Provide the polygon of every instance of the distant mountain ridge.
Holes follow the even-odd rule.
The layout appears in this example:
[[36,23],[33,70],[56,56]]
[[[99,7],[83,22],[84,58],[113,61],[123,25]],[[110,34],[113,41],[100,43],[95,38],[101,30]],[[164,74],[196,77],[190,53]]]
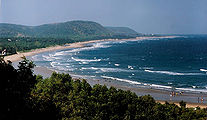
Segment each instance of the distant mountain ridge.
[[116,35],[128,36],[134,34],[132,35],[136,35],[138,33],[137,32],[129,28],[125,27],[104,27],[100,24],[95,22],[89,21],[68,21],[68,22],[49,24],[45,24],[37,26],[28,26],[12,24],[1,23],[0,26],[0,37],[37,37],[42,38],[40,37],[47,38],[69,38],[73,39],[84,38],[91,38],[99,36],[102,37],[108,37]]

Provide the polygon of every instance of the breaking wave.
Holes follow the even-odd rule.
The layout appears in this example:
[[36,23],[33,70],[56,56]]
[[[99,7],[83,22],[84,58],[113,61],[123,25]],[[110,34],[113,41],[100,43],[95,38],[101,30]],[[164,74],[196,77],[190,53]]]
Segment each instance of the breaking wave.
[[83,62],[97,62],[102,60],[100,59],[80,59],[72,57],[70,58],[76,61]]
[[117,68],[99,68],[93,67],[89,67],[85,68],[87,67],[82,67],[81,70],[95,70],[101,72],[135,72],[133,70],[129,70]]
[[101,43],[97,43],[91,44],[93,45],[89,47],[77,48],[67,51],[68,52],[77,52],[89,50],[93,50],[99,48],[107,48],[112,46],[108,45],[107,46],[107,42],[99,42]]
[[114,80],[125,82],[132,84],[142,84],[140,82],[132,81],[125,79],[116,78],[107,76],[101,76],[102,78]]
[[156,73],[161,74],[174,75],[204,75],[201,73],[181,73],[168,71],[157,71],[147,70],[148,69],[144,70],[145,72]]

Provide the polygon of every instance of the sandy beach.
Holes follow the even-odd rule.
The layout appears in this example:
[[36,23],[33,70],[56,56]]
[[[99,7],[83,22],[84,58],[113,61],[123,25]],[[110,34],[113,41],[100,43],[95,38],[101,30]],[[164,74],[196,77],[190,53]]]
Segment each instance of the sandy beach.
[[[202,108],[206,108],[207,106],[207,101],[206,101],[202,103],[198,103],[199,101],[197,103],[197,99],[199,95],[190,93],[185,93],[181,95],[179,95],[175,97],[170,97],[169,92],[169,91],[160,90],[147,88],[144,88],[136,86],[130,86],[130,87],[125,85],[121,82],[113,82],[110,80],[104,79],[106,80],[87,79],[87,80],[91,85],[100,84],[108,86],[108,87],[113,86],[119,89],[128,90],[129,90],[136,93],[139,96],[148,94],[154,97],[156,101],[162,103],[162,104],[166,101],[170,102],[168,103],[173,103],[177,104],[180,102],[179,101],[183,100],[187,102],[187,107],[196,107],[198,106]],[[155,38],[173,38],[177,36],[167,36],[163,37],[139,37],[132,39],[112,39],[94,40],[82,42],[73,43],[64,45],[65,46],[56,46],[32,50],[29,52],[20,53],[9,56],[7,56],[3,59],[8,60],[15,62],[20,61],[22,56],[26,56],[26,57],[35,55],[41,53],[46,52],[59,50],[63,49],[74,48],[78,48],[83,47],[87,44],[92,43],[105,41],[128,40],[139,40]],[[39,74],[45,77],[49,77],[52,73],[54,71],[44,67],[39,66],[34,68],[34,72],[35,74]],[[81,77],[74,75],[70,75],[74,78],[81,78]],[[207,98],[207,94],[203,94],[203,97]]]

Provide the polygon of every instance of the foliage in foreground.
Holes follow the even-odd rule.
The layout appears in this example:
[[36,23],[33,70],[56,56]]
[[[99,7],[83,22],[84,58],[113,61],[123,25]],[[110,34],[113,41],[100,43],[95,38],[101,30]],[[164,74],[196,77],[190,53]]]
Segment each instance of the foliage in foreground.
[[15,70],[10,61],[8,63],[3,60],[3,58],[0,58],[0,73],[1,79],[0,90],[0,96],[1,100],[0,105],[0,118],[1,120],[14,119],[23,119],[26,117],[25,114],[29,115],[32,111],[30,106],[27,101],[27,98],[29,98],[31,90],[34,86],[36,82],[36,76],[33,75],[33,73],[32,69],[34,66],[34,64],[30,61],[26,60],[26,58],[24,58],[24,60],[20,62],[18,68],[16,69]]
[[99,85],[91,86],[84,80],[73,80],[69,74],[63,74],[53,73],[51,77],[44,79],[40,76],[33,75],[32,67],[33,69],[34,65],[32,62],[25,59],[21,61],[18,68],[16,69],[12,66],[10,62],[6,63],[2,58],[0,61],[1,84],[0,89],[0,97],[2,101],[0,109],[0,119],[43,119],[66,119],[107,120],[111,119],[112,120],[134,120],[132,119],[143,120],[147,119],[154,120],[173,120],[181,119],[185,120],[198,119],[207,119],[207,109],[203,109],[197,108],[196,110],[192,108],[185,108],[185,103],[182,102],[181,107],[174,104],[167,103],[163,105],[156,102],[150,95],[138,97],[136,94],[129,91],[118,90],[113,87],[109,88],[105,86]]
[[182,102],[182,107],[178,107],[177,105],[167,103],[163,105],[159,103],[156,103],[154,99],[149,95],[138,97],[136,94],[129,91],[122,91],[124,90],[113,88],[115,87],[108,88],[105,86],[100,85],[96,85],[92,87],[84,80],[74,80],[67,74],[63,74],[53,73],[51,77],[46,79],[42,79],[39,75],[37,78],[37,83],[31,94],[34,101],[34,107],[39,107],[41,112],[52,111],[47,105],[55,107],[58,112],[59,118],[66,119],[82,119],[91,120],[95,119],[106,120],[133,120],[135,119],[142,120],[146,119],[151,120],[188,119],[207,119],[207,109],[199,109],[195,110],[192,108],[185,108],[185,103]]

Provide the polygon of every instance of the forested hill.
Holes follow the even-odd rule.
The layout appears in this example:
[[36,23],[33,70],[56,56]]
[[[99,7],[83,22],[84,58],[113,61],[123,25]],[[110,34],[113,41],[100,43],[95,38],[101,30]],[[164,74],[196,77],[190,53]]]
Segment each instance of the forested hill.
[[68,22],[60,23],[46,24],[38,26],[25,26],[21,25],[9,24],[1,23],[0,26],[0,35],[1,39],[3,37],[29,37],[48,38],[61,38],[80,39],[85,38],[89,39],[92,38],[96,38],[97,36],[102,37],[112,37],[117,35],[128,36],[132,33],[134,34],[138,33],[137,32],[128,28],[127,30],[125,27],[121,28],[116,28],[108,27],[106,28],[104,27],[100,24],[95,22],[89,21],[70,21]]
[[130,28],[126,27],[104,27],[115,34],[120,35],[137,35],[141,33],[138,33],[134,30]]
[[121,39],[134,38],[141,34],[136,34],[136,32],[132,32],[135,34],[130,34],[129,30],[118,30],[111,30],[105,27],[98,23],[90,21],[70,21],[68,22],[60,23],[46,24],[38,26],[28,26],[12,24],[0,23],[0,52],[6,49],[7,51],[7,55],[15,54],[18,51],[25,51],[33,49],[44,48],[50,46],[59,45],[63,45],[67,43],[79,42],[84,41],[92,40],[105,39]]

